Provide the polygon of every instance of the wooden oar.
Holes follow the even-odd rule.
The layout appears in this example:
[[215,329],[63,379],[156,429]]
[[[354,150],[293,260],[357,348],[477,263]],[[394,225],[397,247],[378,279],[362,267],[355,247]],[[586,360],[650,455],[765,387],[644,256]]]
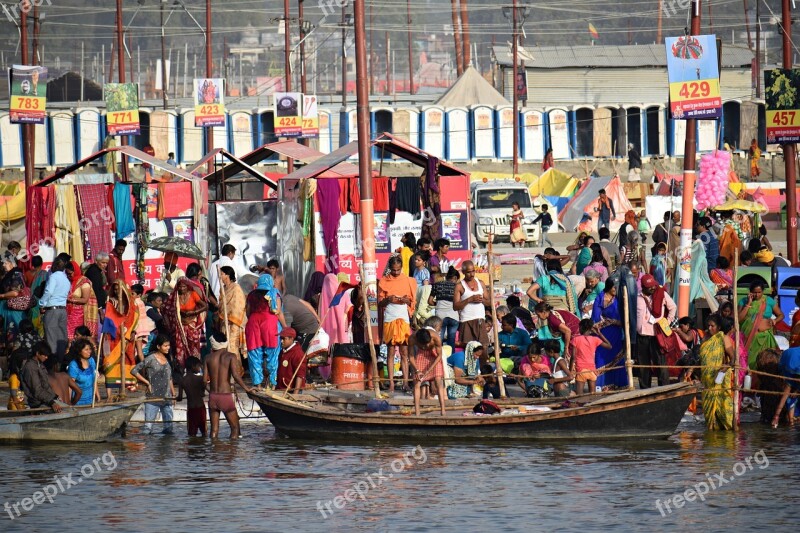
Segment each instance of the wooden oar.
[[503,376],[503,370],[501,364],[500,344],[499,340],[498,323],[496,313],[493,274],[494,267],[493,260],[493,243],[494,233],[488,234],[487,255],[487,261],[489,272],[489,290],[491,314],[493,323],[492,324],[496,368],[496,372],[501,398],[506,398],[507,396]]
[[736,293],[739,263],[739,254],[734,252],[734,267],[733,278],[732,297],[734,301],[734,329],[735,337],[734,341],[735,349],[732,363],[733,373],[733,401],[734,431],[738,430],[739,410],[739,401],[740,395],[738,375],[738,369],[740,342],[740,329],[738,309],[736,305]]
[[105,333],[101,333],[99,344],[97,349],[96,358],[96,367],[95,371],[93,391],[92,400],[92,407],[95,407],[95,399],[98,393],[98,384],[100,365],[99,367],[100,359],[100,354],[103,347],[104,342],[105,338]]
[[[625,363],[629,385],[627,389],[632,390],[635,388],[633,380],[631,345],[630,332],[630,320],[629,299],[627,289],[627,284],[624,284],[622,288],[624,317],[626,361]],[[621,285],[624,280],[620,279]]]
[[225,289],[224,285],[221,280],[221,270],[218,264],[216,267],[222,299],[222,303],[225,326],[226,339],[230,342],[229,332],[228,317],[227,305],[226,300]]
[[[367,291],[367,287],[363,265],[360,265],[360,277],[361,279],[360,286],[366,319],[365,329],[366,327],[372,365],[373,383],[373,389],[376,398],[380,398],[380,377],[378,373],[377,358],[374,346],[374,341],[371,323],[371,317]],[[392,368],[390,372],[394,370]]]

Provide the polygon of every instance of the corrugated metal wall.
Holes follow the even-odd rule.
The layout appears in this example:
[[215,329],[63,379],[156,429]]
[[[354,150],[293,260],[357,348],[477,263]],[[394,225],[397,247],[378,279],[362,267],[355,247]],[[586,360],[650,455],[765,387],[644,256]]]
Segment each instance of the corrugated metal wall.
[[[575,69],[536,69],[528,68],[528,106],[534,107],[564,105],[568,106],[585,104],[606,105],[624,105],[642,103],[666,103],[668,96],[667,73],[666,69],[591,69],[587,68]],[[751,85],[751,75],[749,70],[724,69],[721,78],[722,101],[733,99],[750,99],[753,92]],[[504,82],[504,95],[510,102],[513,97],[511,80],[512,68],[503,68]]]

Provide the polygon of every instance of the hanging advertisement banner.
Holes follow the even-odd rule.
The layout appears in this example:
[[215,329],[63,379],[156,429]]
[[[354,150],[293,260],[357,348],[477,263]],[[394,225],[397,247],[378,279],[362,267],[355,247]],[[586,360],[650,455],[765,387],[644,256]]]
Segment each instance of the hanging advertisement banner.
[[316,95],[303,95],[302,122],[302,137],[311,138],[315,138],[319,137],[319,124],[318,101]]
[[800,98],[797,93],[800,89],[800,69],[772,69],[764,72],[764,80],[766,111],[766,132],[768,144],[781,143],[793,143],[800,142]]
[[214,127],[225,126],[224,87],[224,79],[194,79],[195,127]]
[[9,70],[9,93],[10,97],[9,108],[10,123],[23,124],[44,124],[46,116],[46,88],[48,71],[46,67],[36,66],[13,65]]
[[104,98],[106,105],[107,134],[112,136],[123,135],[140,135],[140,128],[138,98],[138,86],[134,83],[105,83],[104,88]]
[[302,113],[303,97],[302,93],[294,93],[276,92],[273,97],[274,105],[274,134],[278,137],[299,137],[302,133]]
[[714,35],[701,35],[697,36],[683,36],[675,38],[666,38],[666,52],[668,73],[671,119],[684,119],[697,118],[702,119],[721,118],[722,110],[719,76],[719,66],[716,39]]

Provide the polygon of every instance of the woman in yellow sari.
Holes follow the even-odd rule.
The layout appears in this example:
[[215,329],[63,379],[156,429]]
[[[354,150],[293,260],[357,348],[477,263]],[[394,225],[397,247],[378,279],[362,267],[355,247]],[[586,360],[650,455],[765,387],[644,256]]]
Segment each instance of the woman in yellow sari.
[[[741,331],[744,336],[748,354],[748,367],[755,370],[757,357],[764,349],[777,348],[777,343],[774,336],[773,326],[783,320],[784,314],[773,298],[764,295],[764,286],[762,281],[758,280],[750,284],[748,296],[742,298],[739,302],[738,309]],[[771,319],[774,313],[775,319]]]
[[[702,367],[701,380],[703,385],[702,400],[702,406],[708,430],[731,430],[734,426],[732,388],[732,371],[731,364],[735,349],[735,345],[728,334],[733,327],[732,319],[711,315],[707,321],[708,336],[701,346],[699,354]],[[724,378],[720,381],[717,376],[724,372]]]
[[[228,351],[241,357],[245,349],[244,330],[246,323],[246,298],[241,288],[236,281],[236,274],[231,266],[223,266],[220,270],[220,280],[222,288],[220,295],[221,304],[217,311],[216,320],[218,330],[226,334],[228,338]],[[226,329],[226,318],[227,320],[227,332]]]
[[750,175],[752,179],[756,178],[760,175],[759,160],[761,156],[761,151],[759,147],[756,139],[752,139],[751,144],[749,149],[750,167]]

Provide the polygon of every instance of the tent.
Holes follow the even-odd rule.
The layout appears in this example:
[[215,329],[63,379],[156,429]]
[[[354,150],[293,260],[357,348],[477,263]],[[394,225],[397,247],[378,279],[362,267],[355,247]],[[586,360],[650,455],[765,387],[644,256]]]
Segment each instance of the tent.
[[475,68],[470,66],[464,72],[456,81],[434,104],[444,107],[466,107],[479,104],[490,106],[511,105],[486,79],[485,80]]
[[540,176],[530,182],[529,188],[532,196],[536,196],[540,195],[570,198],[574,195],[580,184],[580,180],[572,176],[554,168],[550,168]]
[[611,219],[611,231],[617,231],[619,227],[624,221],[624,215],[626,211],[634,209],[627,198],[621,180],[616,177],[599,177],[586,180],[575,195],[566,205],[564,209],[560,210],[559,221],[566,231],[575,231],[585,212],[592,217],[592,227],[596,232],[598,214],[595,210],[600,189],[605,189],[608,196],[612,201],[615,209],[616,217]]

